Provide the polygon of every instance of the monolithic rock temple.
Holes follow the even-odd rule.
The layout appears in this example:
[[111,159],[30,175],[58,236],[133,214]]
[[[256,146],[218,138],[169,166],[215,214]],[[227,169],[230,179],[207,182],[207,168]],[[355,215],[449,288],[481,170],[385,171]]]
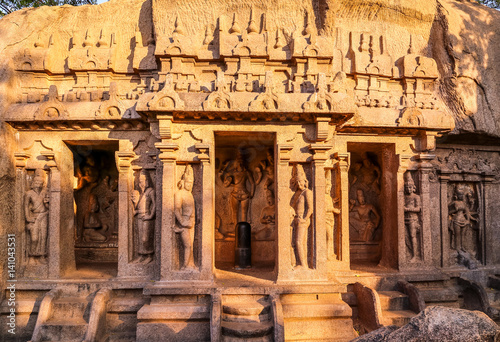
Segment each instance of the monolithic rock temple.
[[498,322],[500,305],[500,33],[500,13],[472,1],[426,0],[113,0],[101,5],[46,7],[18,11],[0,20],[0,237],[0,317],[2,341],[142,341],[348,341],[387,324],[404,325],[427,306],[437,305],[482,311]]

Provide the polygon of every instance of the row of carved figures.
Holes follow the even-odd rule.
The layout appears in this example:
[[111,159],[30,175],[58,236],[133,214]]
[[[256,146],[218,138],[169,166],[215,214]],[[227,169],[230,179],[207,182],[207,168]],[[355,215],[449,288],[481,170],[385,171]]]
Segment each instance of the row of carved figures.
[[[48,189],[44,186],[45,174],[43,170],[37,169],[32,180],[30,189],[25,193],[25,206],[26,229],[29,239],[28,252],[29,262],[34,265],[46,263],[49,207],[50,202]],[[307,177],[302,165],[295,163],[292,174],[291,185],[294,192],[290,202],[291,214],[292,255],[293,265],[297,268],[308,268],[308,234],[314,209],[313,198],[313,191],[309,189]],[[449,217],[450,248],[456,251],[456,257],[468,266],[476,262],[477,246],[471,250],[465,246],[465,234],[471,229],[478,230],[477,195],[469,184],[457,183],[453,187],[448,213]],[[131,197],[138,244],[137,249],[137,257],[134,262],[146,264],[153,260],[154,250],[154,235],[156,212],[156,197],[154,187],[148,171],[142,170],[139,176],[138,189],[132,190]],[[194,172],[192,166],[187,165],[178,184],[178,189],[174,195],[175,213],[174,233],[178,234],[181,242],[180,259],[181,269],[195,269],[193,250],[194,246],[196,203],[192,193],[194,181]],[[407,233],[407,243],[411,256],[410,262],[416,262],[422,258],[422,231],[421,218],[422,206],[420,196],[416,192],[417,188],[409,171],[405,175],[405,197],[404,208]],[[247,184],[252,184],[250,171],[244,167],[241,157],[237,157],[232,165],[224,165],[221,174],[225,186],[233,186],[229,204],[233,211],[233,219],[237,222],[246,220],[246,214],[252,193],[247,189]],[[355,229],[362,241],[370,241],[374,231],[380,223],[380,215],[374,205],[366,202],[364,189],[356,189],[356,200],[351,200],[349,217],[351,229]],[[328,259],[335,259],[334,242],[336,234],[335,217],[340,211],[331,195],[332,181],[331,170],[326,170],[326,186],[325,216]],[[256,235],[267,235],[274,231],[275,216],[273,186],[275,180],[269,176],[265,183],[268,206],[264,207],[261,214],[262,229],[255,231]],[[94,195],[90,200],[89,213],[96,212],[99,204]],[[272,175],[272,157],[260,169]],[[90,225],[85,225],[85,229],[97,228],[102,229],[102,225]],[[92,219],[86,213],[86,220]]]

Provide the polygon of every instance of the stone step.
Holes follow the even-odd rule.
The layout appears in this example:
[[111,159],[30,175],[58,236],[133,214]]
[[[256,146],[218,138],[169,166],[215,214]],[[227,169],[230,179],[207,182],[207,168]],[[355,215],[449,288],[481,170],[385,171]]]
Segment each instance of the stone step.
[[236,315],[224,313],[222,313],[222,320],[228,322],[239,322],[243,323],[247,322],[251,323],[252,322],[263,322],[270,321],[272,317],[270,313],[268,311],[267,313],[258,315]]
[[57,318],[71,319],[74,318],[82,318],[89,303],[85,298],[77,297],[62,297],[55,300],[52,304],[52,317]]
[[490,305],[492,305],[496,303],[499,303],[500,305],[500,290],[498,290],[490,288],[486,288],[486,294],[487,294]]
[[490,275],[488,281],[488,286],[495,289],[500,290],[500,276],[498,275]]
[[221,342],[273,342],[274,340],[273,336],[271,335],[267,335],[267,336],[255,338],[243,338],[227,336],[222,336]]
[[396,325],[400,327],[408,323],[412,317],[416,316],[416,313],[410,310],[395,310],[393,311],[384,311],[383,314],[383,319],[385,323],[385,325]]
[[408,296],[398,291],[378,291],[379,296],[382,310],[392,310],[390,311],[399,310],[405,310],[409,308],[409,300]]
[[340,294],[343,301],[352,307],[353,306],[357,306],[357,298],[354,292],[348,292]]
[[223,302],[223,307],[222,312],[228,314],[232,315],[249,316],[257,316],[262,314],[266,314],[270,312],[270,303],[268,302],[259,303],[259,302],[247,300],[243,300],[240,302]]
[[222,331],[222,335],[227,336],[243,338],[253,338],[264,337],[272,333],[273,329],[273,325],[271,322],[251,323],[227,322],[221,322]]
[[121,333],[113,333],[109,334],[107,341],[108,342],[136,342],[136,336],[135,332],[131,333],[132,332],[125,332]]
[[50,320],[44,323],[41,327],[41,335],[43,336],[42,341],[62,341],[66,342],[75,341],[82,341],[85,335],[87,328],[87,323],[82,319],[81,321],[55,320]]
[[430,287],[428,288],[419,288],[425,302],[428,303],[435,303],[454,302],[458,301],[458,294],[455,290],[451,288],[446,288],[436,287],[434,288]]

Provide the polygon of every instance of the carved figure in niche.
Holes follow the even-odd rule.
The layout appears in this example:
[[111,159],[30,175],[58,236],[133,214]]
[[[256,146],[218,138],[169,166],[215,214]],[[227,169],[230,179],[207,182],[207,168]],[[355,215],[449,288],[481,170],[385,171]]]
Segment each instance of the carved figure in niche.
[[335,223],[335,215],[340,214],[340,209],[336,208],[334,204],[339,202],[338,198],[334,201],[331,195],[332,186],[331,175],[331,170],[327,170],[325,173],[326,183],[326,194],[325,203],[326,213],[325,217],[326,223],[326,233],[327,249],[328,253],[327,256],[328,260],[333,260],[335,257],[335,238],[336,234]]
[[[473,216],[478,214],[472,211],[475,204],[475,200],[472,193],[472,190],[463,184],[456,184],[454,190],[454,196],[452,201],[449,205],[448,213],[449,215],[449,229],[451,233],[451,248],[456,250],[458,252],[467,252],[464,245],[465,239],[465,234],[467,229],[472,229],[477,230],[477,226],[472,222],[479,220]],[[474,253],[477,251],[470,251]]]
[[81,169],[77,167],[76,174],[78,181],[77,186],[75,190],[79,190],[86,186],[86,185],[90,186],[90,190],[91,190],[98,185],[99,171],[96,165],[96,162],[93,155],[89,155],[86,159],[85,164]]
[[156,208],[156,200],[155,193],[149,173],[143,169],[139,176],[139,190],[134,190],[131,197],[133,205],[133,214],[136,218],[136,223],[138,238],[138,245],[137,250],[138,258],[133,261],[143,264],[149,264],[153,259],[154,248],[153,244],[154,238],[154,228]]
[[48,220],[49,208],[49,197],[47,188],[44,187],[44,175],[42,169],[37,169],[31,184],[31,189],[26,192],[24,206],[26,221],[26,228],[28,235],[29,242],[28,253],[28,262],[31,264],[35,264],[46,263],[47,249]]
[[380,192],[380,183],[381,173],[380,168],[371,161],[367,153],[366,152],[362,154],[362,161],[355,164],[351,173],[353,177],[351,182],[351,186],[356,184],[356,187],[361,189],[365,191],[371,191],[377,194],[381,193]]
[[175,194],[174,198],[176,223],[175,232],[180,234],[183,251],[183,261],[181,269],[194,269],[195,267],[193,249],[194,245],[195,227],[195,201],[192,192],[194,177],[192,166],[187,165],[185,170],[178,185],[178,190]]
[[409,172],[405,174],[405,204],[404,208],[405,216],[405,224],[407,228],[407,232],[409,239],[410,244],[409,246],[413,255],[409,262],[414,262],[418,260],[421,249],[418,237],[419,234],[421,234],[421,227],[419,221],[419,214],[421,211],[421,201],[420,196],[416,194],[416,187],[414,183],[413,178]]
[[266,160],[261,161],[259,166],[255,170],[257,174],[256,184],[260,184],[260,183],[265,176],[266,180],[264,184],[265,189],[274,191],[274,158],[273,156],[274,152],[272,149],[268,149],[267,152]]
[[361,241],[368,242],[373,240],[373,234],[380,222],[380,216],[375,207],[371,204],[366,203],[364,191],[359,188],[356,192],[357,200],[350,200],[349,216],[350,234],[353,241]]
[[262,225],[262,227],[254,232],[255,238],[257,240],[266,240],[273,239],[275,228],[275,200],[273,192],[270,190],[266,190],[266,200],[268,205],[262,209],[260,217],[260,222]]
[[215,239],[217,240],[221,240],[225,238],[224,234],[221,233],[220,230],[222,222],[220,215],[216,212],[215,213]]
[[[248,212],[250,201],[253,198],[255,190],[255,183],[252,174],[246,166],[243,158],[242,151],[238,150],[236,160],[224,162],[219,174],[224,186],[227,187],[233,186],[231,194],[230,202],[232,214],[232,218],[231,225],[233,226],[239,222],[248,222],[247,218],[249,217]],[[247,180],[250,184],[250,192],[247,188]]]
[[88,211],[85,213],[83,226],[84,228],[83,237],[85,242],[103,242],[107,240],[107,237],[103,233],[107,231],[108,227],[107,225],[103,225],[99,217],[99,212],[100,208],[98,200],[95,195],[91,194],[89,197]]
[[292,236],[292,247],[295,249],[296,261],[295,269],[308,268],[307,251],[307,244],[308,232],[311,221],[311,216],[313,212],[313,195],[312,191],[308,189],[308,181],[302,165],[295,165],[293,170],[292,179],[292,186],[295,192],[291,200],[291,206],[295,213],[292,225],[293,229]]

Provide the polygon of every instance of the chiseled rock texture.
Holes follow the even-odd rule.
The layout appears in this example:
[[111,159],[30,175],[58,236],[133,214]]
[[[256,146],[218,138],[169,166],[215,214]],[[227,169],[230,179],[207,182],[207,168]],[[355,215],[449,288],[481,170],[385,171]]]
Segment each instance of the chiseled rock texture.
[[[294,31],[303,27],[305,18],[309,17],[320,35],[336,36],[339,27],[343,51],[347,52],[349,44],[346,34],[352,30],[384,35],[387,39],[389,52],[393,56],[406,55],[411,37],[413,47],[417,53],[432,57],[437,61],[440,73],[440,92],[456,121],[455,133],[479,133],[500,138],[500,100],[497,95],[500,91],[500,70],[497,66],[500,47],[500,12],[486,7],[471,0],[456,1],[446,0],[313,0],[229,0],[113,0],[99,5],[48,7],[21,10],[0,19],[0,49],[3,57],[0,63],[0,112],[15,99],[15,94],[7,90],[16,85],[12,75],[11,55],[21,47],[32,46],[40,36],[49,36],[55,32],[60,40],[69,40],[76,32],[103,29],[116,33],[121,42],[132,42],[137,27],[146,41],[153,31],[159,33],[172,32],[177,18],[185,23],[187,34],[200,41],[204,39],[206,27],[212,25],[220,15],[227,15],[230,19],[235,12],[241,24],[249,20],[249,8],[253,7],[257,12],[266,14],[268,31],[273,32],[277,27],[284,28],[285,39],[290,39]],[[122,72],[131,72],[131,43],[119,44],[121,59],[117,68]]]
[[381,328],[370,333],[361,336],[352,342],[429,342],[433,341],[448,342],[493,342],[500,341],[500,327],[485,314],[478,311],[473,311],[437,306],[433,306],[426,309],[416,316],[411,319],[409,323],[395,331],[393,326]]

